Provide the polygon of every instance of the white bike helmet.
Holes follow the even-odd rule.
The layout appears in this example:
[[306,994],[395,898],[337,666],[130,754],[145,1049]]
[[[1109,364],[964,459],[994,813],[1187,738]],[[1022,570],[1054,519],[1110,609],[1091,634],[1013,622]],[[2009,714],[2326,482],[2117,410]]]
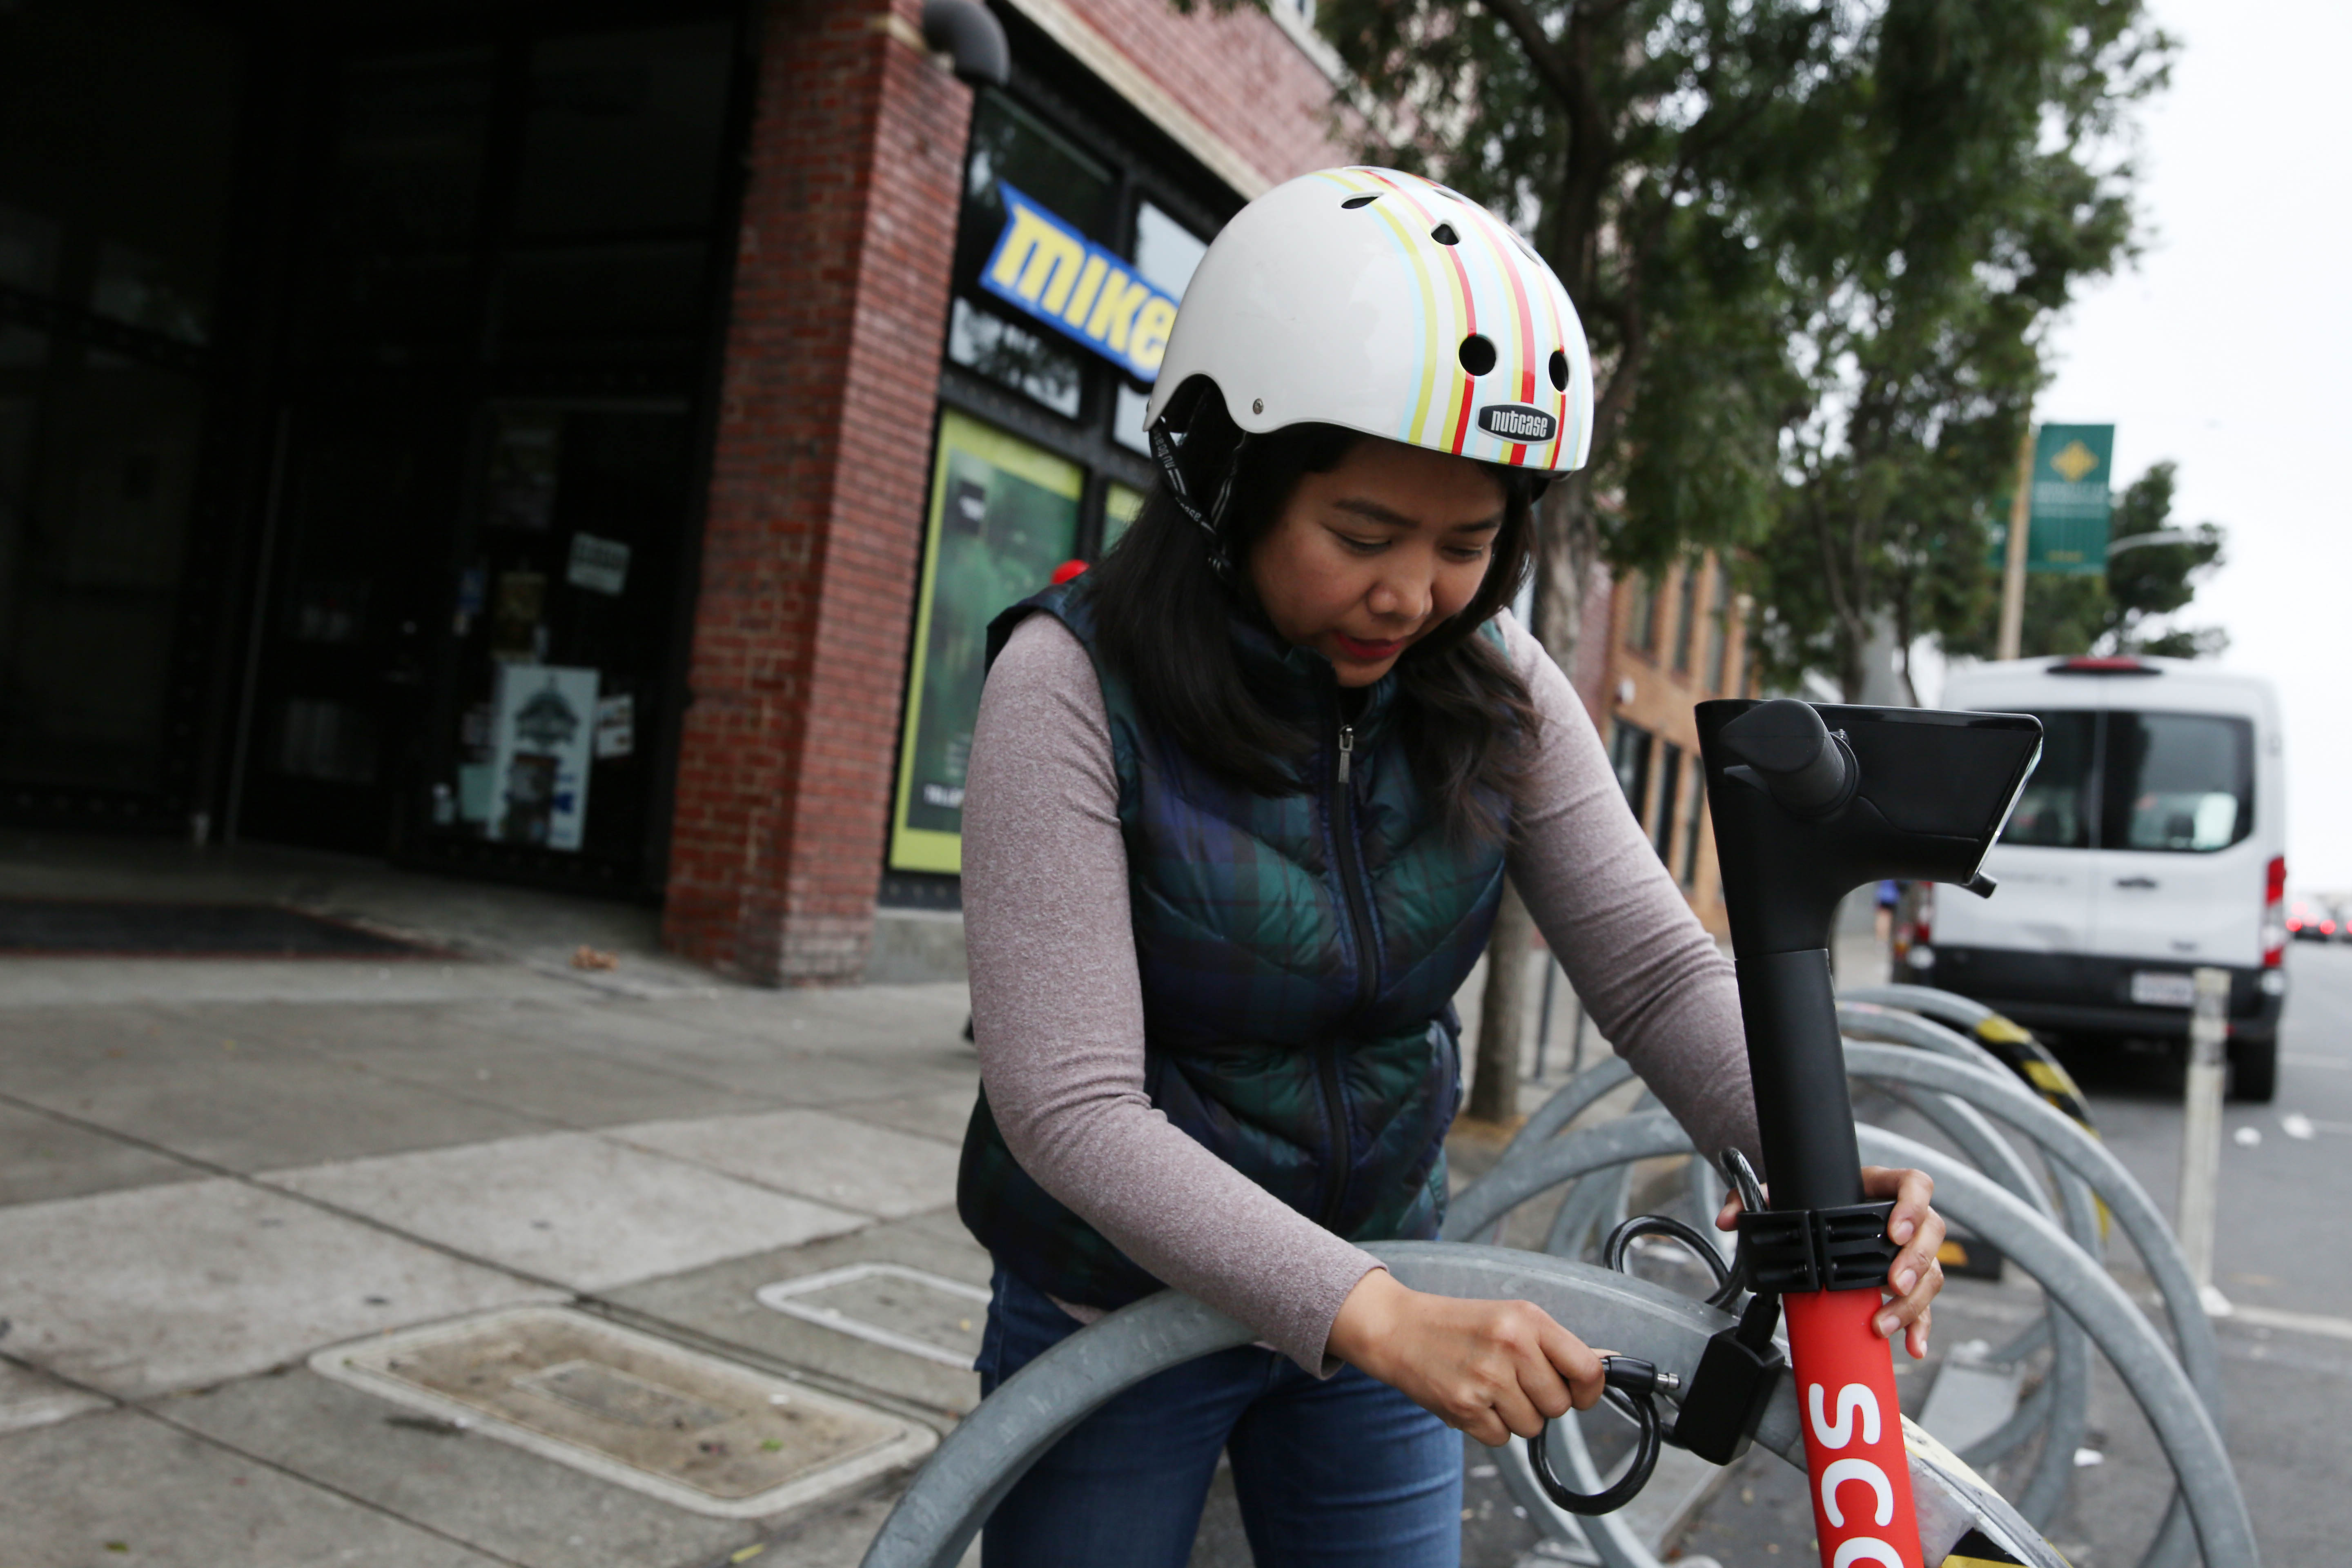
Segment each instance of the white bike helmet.
[[1232,481],[1187,472],[1180,453],[1205,377],[1244,437],[1305,423],[1322,423],[1520,469],[1538,479],[1582,467],[1589,454],[1592,398],[1590,354],[1576,310],[1556,276],[1528,245],[1492,213],[1440,184],[1400,171],[1359,166],[1323,170],[1291,180],[1252,201],[1215,237],[1186,289],[1145,415],[1155,453],[1179,503],[1214,535]]

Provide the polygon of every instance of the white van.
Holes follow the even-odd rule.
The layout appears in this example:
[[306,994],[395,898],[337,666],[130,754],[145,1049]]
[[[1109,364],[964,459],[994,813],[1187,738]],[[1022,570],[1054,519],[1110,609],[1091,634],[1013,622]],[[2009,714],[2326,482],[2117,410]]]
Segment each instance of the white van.
[[1989,900],[1943,888],[1915,929],[1907,960],[1916,980],[1979,999],[2025,1025],[2063,1037],[2187,1039],[2195,968],[2217,964],[2232,972],[2230,1049],[2233,1096],[2267,1102],[2275,1091],[2277,1027],[2285,994],[2283,739],[2275,698],[2267,681],[2186,661],[2147,658],[2078,658],[1998,663],[1952,671],[1942,697],[1945,708],[2033,713],[2046,728],[2043,752],[1984,869],[2000,884]]

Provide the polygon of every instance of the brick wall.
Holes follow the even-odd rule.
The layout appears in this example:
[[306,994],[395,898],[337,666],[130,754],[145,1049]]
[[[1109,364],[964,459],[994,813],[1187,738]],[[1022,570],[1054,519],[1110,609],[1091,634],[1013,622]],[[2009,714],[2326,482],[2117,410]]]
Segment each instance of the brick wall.
[[[720,971],[767,983],[855,979],[870,941],[916,574],[970,94],[918,49],[875,25],[886,14],[870,0],[773,0],[766,18],[695,625],[665,920],[667,945]],[[891,0],[907,30],[919,28],[919,0]]]
[[[920,0],[771,0],[765,23],[696,616],[664,923],[670,948],[722,972],[769,984],[854,980],[866,965],[886,837],[971,94],[906,40],[919,34]],[[1273,180],[1345,159],[1328,133],[1328,79],[1265,15],[1179,16],[1162,0],[1072,0],[1071,8],[1154,83]]]
[[1189,15],[1179,14],[1167,0],[1069,0],[1070,7],[1110,39],[1143,72],[1228,142],[1273,183],[1353,159],[1354,150],[1331,138],[1332,83],[1270,17],[1244,5],[1221,16],[1204,0]]

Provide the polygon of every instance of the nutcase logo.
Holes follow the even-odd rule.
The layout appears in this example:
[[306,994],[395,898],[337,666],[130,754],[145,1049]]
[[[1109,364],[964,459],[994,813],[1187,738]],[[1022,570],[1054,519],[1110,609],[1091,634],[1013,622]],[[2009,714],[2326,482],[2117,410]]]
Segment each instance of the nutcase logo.
[[1538,445],[1552,441],[1558,424],[1551,415],[1528,405],[1487,405],[1478,410],[1475,422],[1482,430],[1504,440],[1520,444]]

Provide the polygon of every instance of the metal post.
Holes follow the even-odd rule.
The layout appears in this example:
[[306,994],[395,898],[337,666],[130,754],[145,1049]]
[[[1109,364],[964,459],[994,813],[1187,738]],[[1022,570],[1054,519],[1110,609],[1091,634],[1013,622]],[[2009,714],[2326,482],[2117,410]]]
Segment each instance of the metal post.
[[2022,620],[2031,519],[2031,486],[2035,432],[2030,416],[2021,442],[2009,523],[1997,656],[2000,660],[2013,660],[2021,658]]
[[2195,1003],[2190,1023],[2189,1062],[2187,1067],[2178,1229],[2182,1253],[2209,1315],[2227,1316],[2232,1309],[2212,1280],[2212,1264],[2218,1217],[2218,1187],[2223,1092],[2226,1071],[2227,1008],[2231,981],[2228,970],[2202,966],[2195,971]]
[[1547,945],[1545,949],[1545,971],[1540,997],[1532,1075],[1533,1080],[1539,1083],[1543,1080],[1546,1053],[1551,1028],[1551,1023],[1559,966],[1557,958]]

